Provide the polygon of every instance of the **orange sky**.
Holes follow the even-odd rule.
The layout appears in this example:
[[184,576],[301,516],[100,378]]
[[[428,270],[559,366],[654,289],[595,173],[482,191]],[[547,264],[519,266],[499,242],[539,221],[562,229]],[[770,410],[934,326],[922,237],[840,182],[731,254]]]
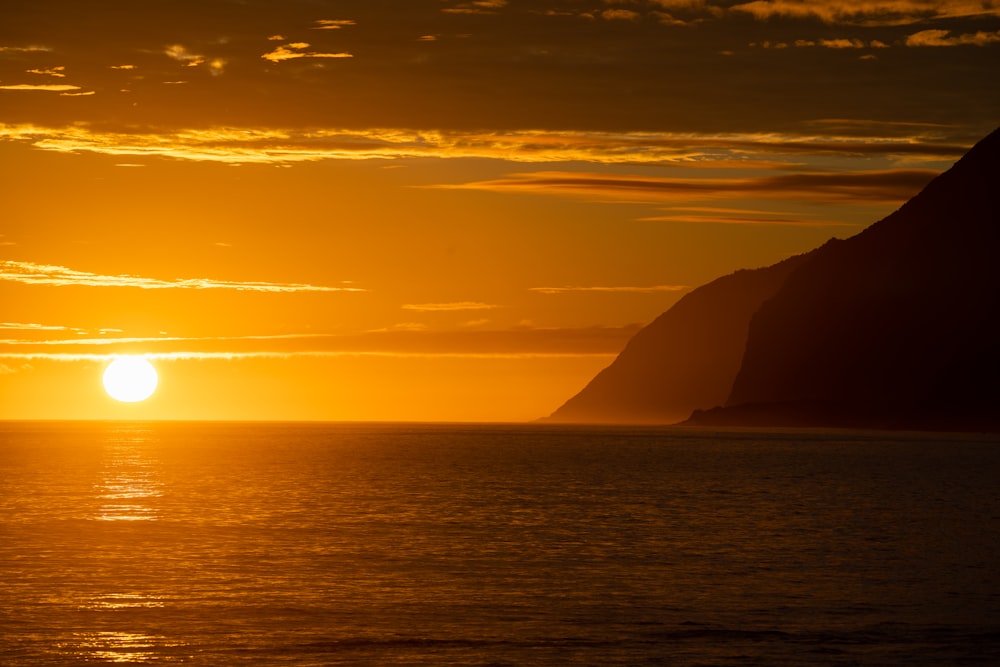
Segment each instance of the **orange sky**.
[[[1000,91],[993,83],[1000,56],[1000,3],[965,0],[876,0],[872,2],[659,0],[505,0],[80,2],[26,0],[4,2],[0,32],[0,418],[325,419],[467,421],[529,420],[549,414],[612,360],[631,335],[694,287],[739,268],[762,266],[858,230],[896,208],[999,123]],[[158,392],[143,404],[118,404],[103,393],[99,376],[111,357],[124,352],[148,354],[161,373]]]

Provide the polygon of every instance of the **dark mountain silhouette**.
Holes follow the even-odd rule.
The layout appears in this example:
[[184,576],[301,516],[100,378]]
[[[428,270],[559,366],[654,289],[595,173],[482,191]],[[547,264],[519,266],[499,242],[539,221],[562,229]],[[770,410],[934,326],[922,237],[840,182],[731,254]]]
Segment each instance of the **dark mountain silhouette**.
[[802,424],[913,428],[989,428],[1000,425],[1000,176],[1000,133],[998,129],[896,212],[853,237],[824,246],[792,274],[778,292],[753,315],[742,365],[724,409],[696,417],[696,421],[717,423]]
[[[725,368],[735,368],[719,408],[696,411],[687,423],[721,425],[874,427],[879,428],[1000,429],[1000,133],[998,129],[896,212],[849,239],[831,241],[812,252],[766,269],[734,274],[690,293],[685,299],[704,299],[701,310],[682,311],[683,300],[637,335],[616,362],[552,416],[560,421],[670,421],[673,407],[707,408],[727,382]],[[710,367],[709,359],[718,354],[731,360],[736,347],[740,361],[711,367],[711,382],[699,384],[691,377],[699,372],[692,366],[669,366],[660,359],[688,355]],[[771,291],[734,284],[773,271],[777,284]],[[724,281],[733,299],[708,298],[698,293]],[[704,337],[716,322],[739,328],[729,336]],[[663,420],[650,415],[649,405],[662,405]],[[738,311],[722,315],[716,308]],[[691,392],[678,385],[691,382]],[[660,393],[660,401],[644,393]]]

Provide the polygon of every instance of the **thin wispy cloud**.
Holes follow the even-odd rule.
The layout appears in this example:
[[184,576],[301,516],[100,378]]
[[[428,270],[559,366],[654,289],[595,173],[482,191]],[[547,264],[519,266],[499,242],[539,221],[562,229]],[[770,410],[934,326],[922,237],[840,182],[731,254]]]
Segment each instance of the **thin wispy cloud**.
[[507,0],[475,0],[471,2],[458,2],[456,6],[443,8],[441,11],[445,13],[456,14],[495,14],[499,10],[507,6]]
[[965,46],[985,46],[992,43],[1000,42],[1000,31],[990,32],[979,32],[968,34],[952,35],[949,30],[935,29],[928,29],[909,36],[906,40],[906,45],[912,47],[942,47]]
[[81,90],[81,87],[67,84],[10,84],[6,85],[0,85],[0,90],[23,91],[34,91],[57,92],[76,91]]
[[817,19],[832,24],[850,24],[872,26],[908,25],[929,20],[955,18],[1000,16],[1000,5],[992,0],[868,0],[861,2],[850,0],[757,0],[732,6],[731,11],[749,14],[760,20],[775,18]]
[[326,19],[316,20],[314,26],[310,29],[319,30],[338,30],[347,27],[356,25],[355,20],[345,19],[334,20]]
[[187,337],[174,336],[97,338],[54,338],[46,340],[0,339],[0,359],[28,361],[45,359],[58,360],[106,359],[123,354],[140,354],[154,358],[214,358],[324,356],[473,356],[502,358],[532,356],[539,357],[568,357],[613,355],[620,351],[642,325],[634,324],[621,327],[543,328],[521,327],[493,330],[463,328],[449,331],[435,331],[424,329],[393,329],[346,335],[322,334],[303,334]]
[[65,70],[65,66],[56,66],[58,67],[44,68],[36,68],[27,70],[27,73],[37,74],[45,76],[49,76],[57,78],[66,78]]
[[751,42],[749,46],[770,49],[783,49],[791,47],[801,48],[814,47],[840,50],[849,49],[888,49],[891,45],[879,40],[871,40],[867,41],[856,38],[833,38],[816,40],[804,39],[798,39],[792,42],[777,42],[771,41]]
[[[671,26],[687,26],[713,20],[724,20],[732,16],[749,15],[761,21],[776,19],[820,20],[825,23],[867,26],[898,26],[936,20],[998,16],[1000,9],[992,0],[869,0],[863,2],[848,0],[756,0],[733,3],[711,0],[611,0],[604,3],[619,6],[603,9],[589,9],[576,12],[551,10],[538,12],[550,16],[576,16],[591,20],[627,21],[652,20]],[[445,11],[469,13],[479,13],[483,10],[457,8]]]
[[183,45],[175,44],[167,46],[164,52],[168,57],[180,63],[186,67],[197,67],[205,65],[211,74],[216,76],[221,75],[224,71],[227,63],[225,59],[216,57],[208,57],[204,55],[192,53]]
[[[10,339],[0,340],[0,345],[17,346],[97,346],[102,347],[140,344],[150,346],[159,346],[178,343],[207,345],[218,343],[258,343],[262,341],[307,341],[311,339],[332,337],[325,334],[280,334],[272,335],[219,336],[185,337],[163,335],[156,337],[73,338],[57,338],[45,340]],[[47,327],[38,331],[59,332],[71,331],[86,333],[81,329],[71,329],[67,327]],[[122,333],[117,328],[102,331]]]
[[431,130],[422,131],[382,128],[363,130],[331,129],[304,131],[228,128],[192,129],[170,133],[104,132],[79,125],[51,128],[0,123],[0,139],[25,141],[39,149],[66,153],[89,152],[119,156],[144,156],[237,164],[286,164],[316,161],[415,158],[481,158],[530,163],[551,162],[588,162],[606,164],[670,164],[688,167],[754,166],[751,161],[781,156],[786,160],[807,155],[878,156],[890,158],[950,159],[963,155],[968,145],[940,139],[941,128],[914,127],[909,135],[881,134],[830,135],[757,133],[743,134],[697,134],[683,133],[553,131],[467,132]]
[[[1000,31],[990,32],[979,31],[975,33],[953,34],[949,30],[939,29],[927,29],[908,36],[902,41],[894,44],[909,47],[940,47],[973,46],[983,47],[1000,41]],[[766,40],[759,42],[751,42],[749,46],[770,49],[778,49],[812,47],[835,49],[890,49],[891,45],[883,41],[875,39],[866,41],[858,38],[835,38],[818,40],[800,39],[791,42]]]
[[856,202],[863,201],[888,202],[904,200],[914,194],[938,173],[932,170],[901,169],[869,172],[845,173],[802,173],[744,178],[666,178],[571,172],[544,172],[515,174],[499,179],[438,187],[506,192],[519,192],[541,194],[557,194],[588,199],[609,199],[634,202],[680,199],[714,198],[725,195],[750,195],[780,198],[801,198]]
[[[249,352],[212,352],[178,351],[180,352],[144,353],[141,355],[150,360],[175,361],[196,361],[219,360],[230,361],[256,359],[329,358],[405,358],[507,360],[597,358],[614,359],[619,351],[611,352],[438,352],[318,351],[281,352],[271,351]],[[7,353],[0,351],[0,359],[24,362],[91,362],[102,363],[120,357],[122,353]],[[0,370],[4,374],[15,374],[18,370],[4,365]]]
[[479,302],[446,302],[443,303],[405,304],[401,307],[406,310],[429,312],[463,311],[474,310],[488,310],[502,307],[498,305]]
[[206,290],[219,289],[240,291],[277,293],[290,292],[358,292],[367,291],[360,288],[340,286],[322,286],[300,283],[286,283],[227,281],[203,278],[165,280],[131,275],[108,275],[76,270],[61,266],[4,260],[0,264],[0,281],[34,285],[57,286],[122,287],[146,289],[183,289]]
[[190,52],[184,45],[175,44],[166,47],[164,53],[170,58],[188,67],[193,67],[204,63],[206,59],[203,55],[198,55]]
[[910,143],[916,145],[924,141],[915,137],[947,136],[958,129],[957,125],[948,123],[921,121],[891,121],[841,117],[839,118],[820,118],[803,121],[802,125],[808,128],[815,128],[820,132],[836,136],[849,137],[881,136],[887,140],[893,141],[889,138],[895,136],[897,141]]
[[0,322],[0,330],[17,331],[21,331],[34,333],[43,332],[62,332],[85,333],[87,330],[58,325],[46,325],[38,323],[4,322]]
[[626,9],[609,9],[599,12],[600,17],[606,20],[631,21],[635,21],[641,19],[641,14],[635,11]]
[[629,5],[625,7],[615,7],[604,9],[589,9],[576,12],[551,10],[544,12],[547,16],[574,16],[591,21],[605,21],[632,22],[649,21],[667,26],[689,26],[723,16],[724,8],[706,0],[623,0],[618,2],[605,2],[605,4],[620,5]]
[[575,286],[553,287],[537,287],[529,288],[529,291],[552,295],[579,292],[618,293],[635,293],[639,294],[686,291],[691,287],[684,285],[655,285],[653,286]]
[[48,52],[52,51],[52,47],[42,46],[0,46],[0,53],[25,53]]
[[353,54],[342,52],[327,53],[327,52],[306,51],[312,44],[305,42],[295,42],[278,46],[271,51],[262,55],[261,58],[276,63],[288,60],[307,58],[314,59],[332,59],[353,58]]
[[722,207],[700,207],[686,206],[666,209],[659,215],[645,216],[635,219],[641,222],[652,222],[739,225],[803,227],[857,227],[855,223],[839,221],[813,219],[804,214],[792,215],[776,215],[772,212]]

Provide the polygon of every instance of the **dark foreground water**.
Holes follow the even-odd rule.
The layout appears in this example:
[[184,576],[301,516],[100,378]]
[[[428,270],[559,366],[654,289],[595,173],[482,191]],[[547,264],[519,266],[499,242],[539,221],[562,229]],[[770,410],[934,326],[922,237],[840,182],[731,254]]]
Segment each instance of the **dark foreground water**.
[[1000,665],[1000,441],[995,437],[885,434],[504,426],[106,423],[0,423],[0,666],[130,663],[211,665]]

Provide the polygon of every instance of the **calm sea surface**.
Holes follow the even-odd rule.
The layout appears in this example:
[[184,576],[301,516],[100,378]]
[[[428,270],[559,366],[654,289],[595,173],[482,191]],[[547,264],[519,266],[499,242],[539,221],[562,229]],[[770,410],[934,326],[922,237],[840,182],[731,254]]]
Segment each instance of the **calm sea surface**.
[[219,665],[1000,665],[1000,438],[979,436],[519,426],[182,423],[0,423],[0,666],[128,663]]

